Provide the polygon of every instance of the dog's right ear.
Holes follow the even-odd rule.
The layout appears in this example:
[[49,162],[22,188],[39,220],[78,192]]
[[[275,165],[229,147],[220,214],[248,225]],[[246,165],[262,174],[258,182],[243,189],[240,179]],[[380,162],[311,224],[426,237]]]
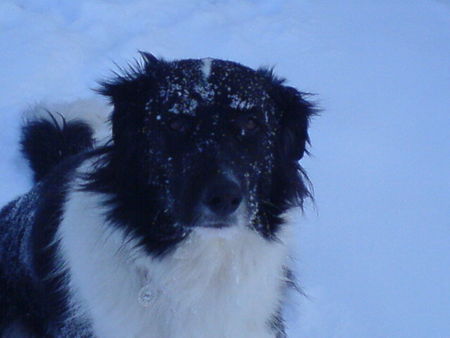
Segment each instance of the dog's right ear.
[[131,133],[135,135],[136,130],[141,126],[145,115],[145,106],[152,92],[156,86],[152,76],[155,70],[162,61],[158,59],[150,53],[140,52],[141,59],[136,61],[125,68],[121,68],[113,74],[116,76],[111,80],[100,82],[101,88],[97,91],[109,99],[114,108],[111,119],[112,125],[113,139],[115,142],[119,141],[126,135]]

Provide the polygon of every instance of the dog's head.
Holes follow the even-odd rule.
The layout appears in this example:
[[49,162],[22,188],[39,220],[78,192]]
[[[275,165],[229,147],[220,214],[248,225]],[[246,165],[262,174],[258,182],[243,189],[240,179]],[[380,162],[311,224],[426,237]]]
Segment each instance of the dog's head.
[[167,62],[144,53],[142,63],[102,86],[102,92],[110,98],[114,106],[112,118],[113,137],[107,169],[97,177],[97,186],[113,194],[114,212],[111,217],[121,224],[128,224],[129,230],[140,234],[150,251],[163,252],[189,233],[192,228],[200,227],[221,228],[239,225],[251,227],[268,239],[274,238],[282,222],[281,215],[290,207],[299,205],[308,194],[301,168],[298,163],[304,154],[308,139],[307,127],[313,108],[296,89],[286,86],[267,69],[253,70],[237,63],[215,59],[185,60]]

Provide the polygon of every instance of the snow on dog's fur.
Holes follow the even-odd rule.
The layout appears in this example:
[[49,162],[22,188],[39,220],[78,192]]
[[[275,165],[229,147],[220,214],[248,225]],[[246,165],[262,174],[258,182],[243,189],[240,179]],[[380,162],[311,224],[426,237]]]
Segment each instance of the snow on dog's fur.
[[236,63],[214,59],[167,61],[143,53],[143,62],[102,85],[101,92],[110,98],[113,109],[111,117],[112,136],[109,142],[103,142],[109,125],[100,118],[86,115],[91,106],[95,115],[104,109],[88,103],[75,105],[35,109],[46,112],[28,121],[24,128],[22,143],[25,155],[34,171],[36,184],[31,191],[4,207],[0,214],[0,327],[4,335],[12,334],[61,337],[148,337],[166,338],[285,337],[282,310],[285,291],[292,283],[292,274],[287,267],[292,225],[284,216],[297,210],[308,195],[303,172],[297,161],[303,156],[308,139],[307,128],[313,109],[300,92],[287,86],[268,69],[253,70]]

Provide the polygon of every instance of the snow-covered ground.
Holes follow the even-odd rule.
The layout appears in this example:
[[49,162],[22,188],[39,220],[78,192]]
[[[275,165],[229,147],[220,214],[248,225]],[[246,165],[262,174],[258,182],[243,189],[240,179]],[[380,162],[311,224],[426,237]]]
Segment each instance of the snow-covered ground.
[[297,298],[297,306],[289,309],[290,337],[322,338],[397,337],[450,338],[450,0],[346,0],[192,0],[0,0],[0,157],[0,204],[29,189],[30,173],[18,153],[18,130],[21,120],[20,112],[29,105],[41,101],[67,101],[91,96],[97,80],[108,77],[115,64],[124,65],[137,54],[136,50],[145,50],[169,59],[208,56],[235,60],[250,66],[275,65],[277,72],[301,90],[317,93],[315,99],[324,111],[312,124],[313,156],[304,162],[315,187],[316,206],[309,207],[303,217],[299,215],[298,250],[298,274],[308,298]]

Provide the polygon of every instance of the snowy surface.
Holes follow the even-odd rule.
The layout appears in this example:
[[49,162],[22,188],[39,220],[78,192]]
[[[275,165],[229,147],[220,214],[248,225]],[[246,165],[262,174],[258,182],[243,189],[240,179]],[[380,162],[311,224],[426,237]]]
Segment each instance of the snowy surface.
[[235,60],[250,66],[275,65],[277,73],[288,78],[291,84],[302,90],[317,93],[316,100],[325,111],[312,124],[313,157],[304,162],[315,187],[316,207],[310,206],[303,217],[299,216],[298,249],[298,268],[301,282],[309,298],[297,299],[298,305],[289,310],[290,333],[293,338],[368,337],[448,338],[450,332],[450,0],[353,0],[343,1],[321,0],[205,0],[192,1],[172,0],[1,0],[0,5],[0,99],[1,128],[0,141],[0,200],[2,204],[28,189],[30,184],[30,173],[18,153],[18,127],[21,121],[20,112],[29,105],[41,101],[65,101],[89,97],[98,80],[109,76],[114,63],[122,65],[137,55],[136,50],[145,50],[166,58],[213,57]]

